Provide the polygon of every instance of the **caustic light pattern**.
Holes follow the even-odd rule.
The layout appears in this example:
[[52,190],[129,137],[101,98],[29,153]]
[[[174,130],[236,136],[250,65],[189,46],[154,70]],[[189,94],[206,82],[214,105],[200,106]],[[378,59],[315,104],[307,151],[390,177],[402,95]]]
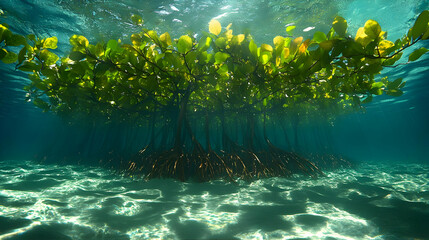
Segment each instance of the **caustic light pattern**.
[[347,169],[328,172],[326,176],[315,180],[304,177],[297,177],[289,179],[277,178],[258,180],[250,184],[246,182],[230,183],[215,181],[204,183],[185,183],[173,180],[154,179],[146,182],[127,179],[98,168],[88,168],[76,166],[39,165],[32,162],[14,163],[2,162],[0,170],[0,238],[5,239],[88,239],[275,239],[389,239],[393,237],[402,239],[425,238],[429,233],[423,220],[429,219],[428,206],[429,202],[428,165],[408,164],[385,165],[379,164],[364,164],[354,170]]

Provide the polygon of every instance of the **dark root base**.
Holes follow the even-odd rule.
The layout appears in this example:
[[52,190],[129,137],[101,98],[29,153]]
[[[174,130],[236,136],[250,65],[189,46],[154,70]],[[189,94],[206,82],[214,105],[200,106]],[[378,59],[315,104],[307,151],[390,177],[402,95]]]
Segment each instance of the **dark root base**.
[[300,174],[309,176],[314,178],[324,175],[319,164],[325,169],[344,167],[350,167],[352,164],[343,158],[339,158],[332,155],[311,155],[312,161],[299,155],[294,152],[288,152],[274,147],[270,147],[264,151],[254,152],[248,149],[243,148],[235,149],[228,153],[223,151],[217,152],[210,149],[206,151],[201,148],[196,148],[190,152],[186,152],[181,148],[173,148],[163,151],[150,151],[149,147],[146,147],[132,160],[125,164],[121,168],[121,172],[127,176],[138,177],[142,177],[147,180],[155,178],[173,178],[182,181],[187,181],[191,180],[201,182],[205,182],[218,179],[223,179],[234,183],[236,179],[242,179],[248,181],[256,179],[274,177],[289,177],[295,174]]

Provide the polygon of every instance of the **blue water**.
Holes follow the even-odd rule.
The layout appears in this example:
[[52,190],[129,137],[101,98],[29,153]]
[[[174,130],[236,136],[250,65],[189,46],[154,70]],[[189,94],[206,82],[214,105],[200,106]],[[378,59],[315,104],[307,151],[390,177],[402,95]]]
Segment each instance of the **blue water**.
[[[145,181],[127,178],[98,166],[98,150],[102,136],[88,146],[85,126],[70,126],[63,120],[49,113],[43,113],[30,102],[26,102],[22,87],[28,83],[26,75],[0,63],[0,239],[429,239],[429,95],[429,57],[426,55],[416,62],[382,71],[382,76],[387,75],[392,79],[400,77],[407,81],[404,95],[398,98],[378,97],[364,111],[339,117],[328,126],[323,126],[322,131],[334,152],[347,157],[357,163],[353,168],[327,171],[325,176],[315,179],[297,175],[291,178],[272,178],[234,184],[221,181],[205,183],[184,183],[169,179]],[[74,34],[86,35],[91,42],[107,39],[128,39],[128,34],[139,30],[128,21],[131,14],[143,15],[146,27],[178,37],[185,32],[201,33],[213,17],[225,25],[233,23],[234,34],[250,31],[258,43],[269,42],[275,35],[284,35],[284,26],[295,23],[298,34],[308,38],[316,31],[328,31],[334,16],[340,15],[347,19],[350,32],[354,33],[369,18],[378,21],[390,40],[401,37],[413,23],[418,13],[429,8],[429,1],[388,0],[296,1],[264,0],[236,1],[228,0],[212,1],[172,0],[145,1],[131,0],[86,0],[74,1],[52,0],[0,0],[0,8],[7,14],[1,21],[10,24],[12,31],[24,34],[36,32],[46,36],[57,36],[59,40],[57,55],[66,54],[69,48],[68,38]],[[321,143],[313,139],[315,125],[301,125],[300,136],[308,149],[318,148]],[[70,158],[84,155],[91,166],[70,164]],[[126,145],[133,150],[142,146],[119,141],[111,143]],[[427,41],[416,46],[429,48]],[[278,134],[274,137],[281,142],[282,136]]]

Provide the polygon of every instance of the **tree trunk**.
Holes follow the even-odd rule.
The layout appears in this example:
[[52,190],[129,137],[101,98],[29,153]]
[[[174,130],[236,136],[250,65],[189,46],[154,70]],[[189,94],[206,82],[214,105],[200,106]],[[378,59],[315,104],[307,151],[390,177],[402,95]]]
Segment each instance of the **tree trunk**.
[[300,149],[299,139],[298,134],[299,116],[297,115],[295,115],[292,120],[292,124],[294,132],[294,142],[295,148],[294,146],[294,151],[298,152]]
[[206,149],[208,152],[211,151],[210,134],[209,119],[208,112],[206,112],[205,117],[205,122],[204,126],[205,130],[206,144]]
[[190,92],[189,94],[189,90],[184,96],[181,102],[180,102],[178,118],[177,119],[177,123],[175,136],[174,145],[174,149],[177,149],[175,150],[182,148],[183,139],[182,138],[182,131],[184,123],[186,116],[186,111],[187,105],[189,98]]
[[244,142],[246,143],[247,148],[251,150],[253,153],[254,149],[254,145],[255,129],[255,123],[254,116],[250,115],[248,115],[247,118],[247,126],[248,124],[247,134],[245,134],[246,138]]

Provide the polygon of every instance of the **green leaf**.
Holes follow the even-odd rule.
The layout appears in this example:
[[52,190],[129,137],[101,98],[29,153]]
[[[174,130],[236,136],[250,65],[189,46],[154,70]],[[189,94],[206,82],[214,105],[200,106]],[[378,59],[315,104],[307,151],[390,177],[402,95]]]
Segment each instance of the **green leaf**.
[[27,41],[26,43],[25,37],[17,34],[11,34],[10,37],[7,38],[6,43],[7,46],[15,46],[26,45]]
[[188,52],[192,49],[192,40],[188,35],[184,35],[179,38],[177,46],[178,52],[184,54]]
[[384,83],[382,82],[374,82],[372,85],[370,90],[368,91],[371,93],[377,95],[382,95],[383,91],[382,87],[384,87]]
[[421,48],[416,50],[412,52],[409,56],[408,62],[409,61],[416,61],[418,59],[424,54],[429,51],[429,50],[423,47]]
[[83,36],[77,35],[73,35],[70,39],[70,43],[72,46],[87,47],[89,43],[89,41]]
[[97,43],[97,45],[95,45],[93,54],[95,54],[95,56],[100,57],[104,55],[105,51],[104,47],[101,43]]
[[80,52],[78,52],[72,51],[69,56],[70,59],[74,61],[78,61],[83,59],[86,58],[86,54],[84,54]]
[[224,64],[222,65],[221,65],[219,69],[217,71],[218,74],[222,76],[227,76],[228,72],[228,65]]
[[280,36],[276,36],[273,40],[274,45],[277,49],[278,46],[284,46],[285,42],[285,41],[284,37]]
[[344,48],[342,54],[347,57],[352,57],[362,55],[364,52],[363,46],[358,43],[354,41],[348,41],[345,46],[345,50]]
[[339,16],[338,16],[334,19],[333,23],[333,27],[335,31],[339,36],[344,37],[346,33],[347,27],[347,21],[343,18]]
[[171,45],[172,45],[172,41],[170,36],[168,32],[164,32],[166,33],[161,34],[159,38],[160,42],[165,46],[163,47],[167,47]]
[[381,95],[383,94],[383,90],[380,88],[371,88],[369,92],[372,94],[377,95]]
[[365,31],[364,27],[360,27],[357,32],[355,37],[355,41],[360,44],[364,47],[366,47],[372,40],[365,32]]
[[27,38],[32,41],[35,42],[36,40],[36,36],[34,34],[31,34],[27,35]]
[[3,38],[3,34],[6,29],[7,31],[7,27],[1,24],[0,25],[0,44],[4,39]]
[[206,54],[206,58],[205,62],[207,63],[211,63],[209,62],[213,63],[214,61],[214,59],[213,54]]
[[24,61],[25,57],[25,55],[27,52],[27,47],[24,46],[20,51],[18,55],[18,64],[20,64]]
[[6,40],[7,41],[11,36],[12,38],[12,33],[8,28],[6,25],[7,24],[0,24],[0,42],[4,41],[2,40]]
[[140,27],[143,23],[144,22],[141,16],[136,14],[134,14],[131,16],[131,20],[134,25],[139,25]]
[[233,36],[231,42],[232,45],[241,45],[241,44],[244,40],[245,39],[245,35],[243,34],[238,34],[240,35]]
[[101,62],[96,64],[94,70],[94,74],[96,74],[96,76],[101,76],[108,70],[109,70],[111,65],[105,62]]
[[58,40],[57,37],[53,36],[55,37],[46,38],[43,44],[43,48],[52,49],[56,49],[57,47]]
[[73,74],[77,74],[78,75],[83,76],[86,72],[88,65],[87,66],[88,62],[86,61],[82,61],[84,62],[79,62],[72,65]]
[[202,63],[202,62],[206,62],[207,58],[207,52],[205,51],[201,52],[197,55],[197,60]]
[[424,34],[423,33],[422,40],[426,40],[429,39],[429,27]]
[[315,43],[320,43],[326,41],[327,39],[326,35],[322,32],[318,31],[314,33],[313,37],[313,41],[317,42]]
[[46,49],[45,49],[40,52],[40,57],[42,61],[44,61],[45,64],[49,66],[55,64],[59,59],[59,57],[55,54],[51,52]]
[[150,41],[154,42],[154,43],[158,44],[159,40],[159,38],[156,31],[150,30],[148,31],[144,34],[144,35],[150,39]]
[[286,29],[287,34],[291,36],[293,36],[293,33],[296,27],[297,26],[287,26]]
[[265,51],[263,52],[261,52],[260,58],[260,62],[264,65],[268,63],[272,57],[272,56],[271,52]]
[[210,21],[209,26],[209,32],[215,35],[219,35],[221,31],[221,26],[220,22],[214,19]]
[[[89,53],[90,56],[92,54],[94,56],[99,57],[103,55],[104,55],[104,49],[103,44],[99,43],[96,44],[98,45],[91,45],[91,43],[88,47]],[[87,53],[81,53],[81,52],[79,53],[87,55],[85,54]]]
[[134,46],[140,47],[142,44],[142,38],[140,34],[132,34],[130,38],[131,41]]
[[397,89],[400,85],[402,82],[403,78],[399,78],[391,82],[388,82],[387,87],[392,90],[393,89]]
[[270,52],[270,54],[273,50],[272,46],[268,44],[262,44],[260,50],[262,52]]
[[197,44],[197,49],[202,52],[207,50],[210,46],[211,42],[211,38],[209,37],[202,37],[199,41],[198,46]]
[[396,62],[397,61],[402,57],[403,53],[404,52],[399,52],[399,53],[394,56],[394,57],[386,59],[383,62],[383,66],[389,66],[395,64]]
[[378,38],[381,32],[381,28],[377,21],[371,20],[369,20],[365,23],[364,28],[364,33],[372,39],[374,39]]
[[89,43],[89,41],[83,36],[78,35],[74,35],[69,39],[70,43],[73,47],[72,51],[78,51],[85,52],[86,47],[88,47]]
[[398,89],[393,89],[395,90],[388,90],[386,93],[386,94],[391,96],[398,97],[402,95],[403,95],[403,91]]
[[273,41],[276,51],[275,51],[277,56],[280,56],[285,46],[285,38],[281,36],[276,36],[273,40]]
[[3,56],[1,60],[6,64],[10,64],[16,62],[18,58],[17,54],[16,54],[13,52],[7,52],[6,55]]
[[110,40],[109,40],[106,46],[106,51],[110,49],[111,51],[113,50],[117,50],[119,45],[118,46],[118,41],[117,41],[113,39],[112,39]]
[[42,82],[41,78],[40,78],[39,74],[33,73],[34,74],[29,74],[28,77],[33,83],[38,83]]
[[380,88],[384,86],[384,83],[382,82],[375,82],[372,84],[372,88]]
[[7,55],[8,51],[6,49],[2,48],[0,48],[0,59],[1,59],[5,56]]
[[173,52],[174,53],[166,53],[165,55],[165,59],[168,64],[168,65],[172,65],[176,68],[181,67],[182,65],[182,59],[177,53]]
[[385,56],[391,53],[394,49],[395,44],[393,42],[386,40],[381,40],[378,47],[379,50],[381,55],[384,56]]
[[333,48],[334,44],[335,43],[331,40],[326,40],[321,42],[320,41],[319,46],[323,49],[329,51]]
[[251,40],[249,44],[249,49],[252,55],[256,57],[258,57],[257,50],[258,47],[257,46],[253,40]]
[[429,10],[425,10],[420,14],[416,20],[416,21],[412,28],[412,36],[414,40],[421,36],[427,32],[429,27]]
[[215,45],[219,48],[225,48],[227,44],[227,39],[223,37],[220,37],[215,40]]
[[197,52],[195,51],[191,51],[190,53],[189,51],[185,58],[189,66],[192,68],[193,65],[191,64],[194,64],[197,57]]
[[292,39],[290,38],[285,38],[285,41],[284,46],[286,47],[290,47],[290,45],[292,41]]
[[215,62],[216,64],[220,64],[224,62],[225,62],[226,59],[230,57],[230,55],[226,53],[221,52],[217,52],[214,57],[215,57]]
[[30,61],[24,61],[22,65],[19,67],[18,68],[19,70],[28,72],[39,71],[40,71],[41,67],[41,65],[35,63]]

